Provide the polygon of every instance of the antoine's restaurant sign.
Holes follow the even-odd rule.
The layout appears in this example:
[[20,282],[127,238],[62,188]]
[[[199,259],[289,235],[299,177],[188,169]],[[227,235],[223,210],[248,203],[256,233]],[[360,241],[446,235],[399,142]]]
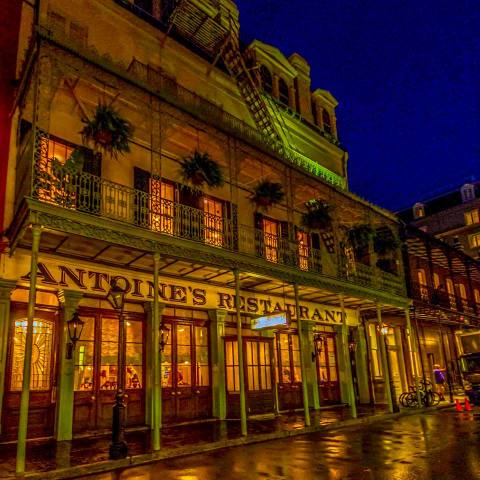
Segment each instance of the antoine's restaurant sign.
[[[118,284],[127,291],[127,298],[141,300],[148,300],[153,298],[154,287],[150,277],[139,274],[132,276],[124,272],[120,274],[112,269],[101,271],[90,269],[90,266],[67,265],[48,261],[40,261],[38,265],[37,277],[39,286],[45,286],[77,290],[99,295],[107,295],[111,280],[117,280]],[[213,309],[220,308],[235,312],[235,295],[233,290],[193,283],[180,278],[175,280],[163,278],[159,284],[159,295],[165,303]],[[278,296],[269,296],[252,292],[242,292],[240,302],[242,311],[252,314],[261,315],[277,312],[288,311],[293,320],[296,316],[295,304],[289,299]],[[300,318],[321,323],[338,324],[342,323],[342,313],[338,307],[318,304],[311,302],[300,302]],[[347,323],[352,326],[357,324],[356,311],[346,309]],[[28,273],[21,277],[20,281],[29,281]],[[21,271],[28,272],[28,267],[22,265]]]

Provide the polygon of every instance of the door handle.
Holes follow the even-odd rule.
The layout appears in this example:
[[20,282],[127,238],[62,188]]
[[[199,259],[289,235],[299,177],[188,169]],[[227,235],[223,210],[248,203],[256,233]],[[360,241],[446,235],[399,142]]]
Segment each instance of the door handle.
[[94,395],[92,395],[90,399],[92,402],[96,400],[96,396]]
[[177,395],[175,394],[177,393],[172,391],[171,394],[173,396]]
[[183,393],[179,391],[176,392],[177,395],[181,395]]
[[200,394],[200,390],[198,390],[194,392],[197,394]]

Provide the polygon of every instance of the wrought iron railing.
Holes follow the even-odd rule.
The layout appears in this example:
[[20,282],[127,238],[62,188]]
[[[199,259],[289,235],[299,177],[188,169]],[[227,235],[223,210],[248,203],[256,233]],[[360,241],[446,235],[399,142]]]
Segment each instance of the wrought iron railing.
[[[75,210],[129,224],[163,234],[263,259],[274,264],[282,265],[304,271],[323,274],[321,251],[305,244],[246,225],[238,225],[236,219],[215,215],[190,206],[162,198],[156,193],[145,192],[116,183],[103,178],[62,165],[58,160],[39,155],[35,164],[32,197],[41,201],[71,210]],[[336,270],[327,274],[367,287],[377,288],[403,294],[404,290],[401,277],[383,272],[367,265],[349,262],[345,260],[341,265],[337,265]]]

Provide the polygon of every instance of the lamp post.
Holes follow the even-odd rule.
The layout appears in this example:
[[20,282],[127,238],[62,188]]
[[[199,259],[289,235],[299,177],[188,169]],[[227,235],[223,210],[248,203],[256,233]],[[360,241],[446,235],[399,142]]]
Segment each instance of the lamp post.
[[387,336],[389,331],[389,327],[387,325],[383,324],[380,329],[380,331],[383,337],[385,347],[386,355],[386,365],[388,372],[389,382],[389,386],[391,394],[392,404],[392,409],[394,413],[400,411],[396,395],[394,382],[392,372],[388,344]]
[[113,410],[112,427],[112,442],[109,449],[109,455],[110,459],[118,459],[125,458],[128,454],[128,446],[124,438],[125,406],[124,400],[125,398],[125,359],[126,355],[125,332],[125,321],[123,312],[125,302],[126,290],[119,287],[117,282],[113,280],[109,291],[107,297],[113,308],[117,311],[119,319],[118,350],[117,381],[117,388]]
[[75,311],[72,318],[67,322],[68,333],[70,341],[71,342],[67,343],[66,358],[70,360],[73,358],[73,352],[75,349],[77,343],[80,339],[84,326],[85,322],[81,320],[77,311]]

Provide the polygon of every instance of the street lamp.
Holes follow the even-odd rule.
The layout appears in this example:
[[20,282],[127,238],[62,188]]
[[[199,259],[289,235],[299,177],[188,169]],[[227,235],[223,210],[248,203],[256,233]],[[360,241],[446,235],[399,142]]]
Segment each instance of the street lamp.
[[170,332],[170,330],[166,324],[162,321],[161,325],[160,326],[160,339],[159,343],[160,351],[163,352],[165,348],[165,347],[168,343],[169,336]]
[[75,311],[72,318],[67,322],[68,334],[70,340],[67,344],[66,359],[72,360],[73,356],[73,351],[75,350],[76,344],[80,339],[84,326],[85,322],[81,320],[77,311]]
[[125,399],[125,360],[126,354],[125,345],[125,321],[123,312],[125,303],[126,289],[121,288],[116,280],[112,280],[109,291],[107,295],[107,299],[118,313],[119,319],[118,348],[117,383],[117,390],[115,398],[115,404],[113,407],[112,430],[112,442],[109,449],[109,455],[110,459],[117,459],[126,458],[128,454],[128,446],[124,438],[125,408],[124,397]]
[[381,324],[380,331],[383,337],[384,341],[386,356],[386,365],[388,373],[389,379],[389,386],[391,394],[392,402],[392,408],[393,412],[398,412],[400,411],[397,400],[392,372],[390,359],[389,352],[387,336],[389,332],[389,325]]

